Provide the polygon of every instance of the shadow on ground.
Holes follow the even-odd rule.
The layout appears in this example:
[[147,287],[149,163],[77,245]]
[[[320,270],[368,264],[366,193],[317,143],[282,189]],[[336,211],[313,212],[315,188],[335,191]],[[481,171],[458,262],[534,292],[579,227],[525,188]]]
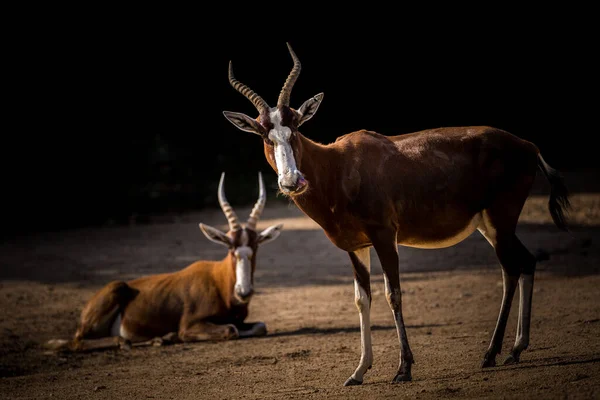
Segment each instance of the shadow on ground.
[[[225,221],[221,211],[212,209],[171,218],[156,219],[156,223],[94,227],[54,232],[37,233],[5,240],[0,246],[0,280],[29,281],[44,283],[71,283],[81,287],[102,285],[116,279],[126,280],[149,274],[176,271],[199,259],[220,259],[226,255],[224,248],[208,241],[198,228],[199,221],[219,227]],[[567,177],[573,193],[591,191],[586,204],[579,221],[586,222],[572,225],[569,233],[560,231],[552,223],[546,208],[548,183],[536,178],[532,196],[539,195],[531,211],[533,216],[520,223],[517,232],[523,243],[539,259],[538,270],[566,276],[578,276],[600,273],[600,225],[588,222],[599,215],[600,200],[596,170],[582,174],[570,173]],[[347,254],[333,245],[318,226],[298,229],[284,223],[284,231],[277,240],[259,249],[256,277],[258,286],[295,286],[319,284],[333,284],[352,279],[352,268]],[[449,248],[429,250],[399,247],[400,266],[402,273],[484,269],[496,269],[499,273],[499,265],[492,248],[479,233],[475,232],[463,242]],[[261,222],[275,221],[279,218],[305,218],[294,205],[267,204]],[[372,251],[372,266],[374,275],[382,272],[376,255]],[[237,209],[241,218],[248,212],[247,208]]]

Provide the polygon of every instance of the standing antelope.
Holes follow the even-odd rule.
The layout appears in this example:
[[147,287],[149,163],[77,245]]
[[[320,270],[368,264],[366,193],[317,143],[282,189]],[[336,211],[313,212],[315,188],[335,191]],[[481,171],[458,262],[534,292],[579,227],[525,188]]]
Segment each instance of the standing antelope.
[[422,248],[441,248],[456,245],[478,229],[494,249],[502,268],[503,297],[496,326],[481,367],[493,367],[500,352],[514,292],[519,284],[520,302],[516,340],[505,364],[518,362],[521,352],[529,345],[531,303],[536,260],[515,235],[518,219],[539,167],[551,184],[549,210],[555,223],[562,230],[567,230],[564,212],[569,208],[568,194],[560,173],[546,163],[535,145],[499,129],[482,126],[439,128],[395,136],[385,136],[371,131],[361,130],[338,137],[334,143],[323,145],[302,135],[297,128],[314,116],[323,98],[323,92],[308,100],[297,110],[290,107],[290,95],[301,68],[300,60],[288,44],[294,65],[280,93],[276,107],[271,107],[246,85],[235,79],[230,61],[229,66],[229,83],[253,103],[260,115],[255,119],[241,113],[224,111],[224,116],[239,129],[262,136],[266,160],[278,175],[279,188],[308,216],[320,225],[332,243],[349,254],[354,270],[355,303],[360,315],[361,341],[361,357],[358,366],[344,385],[359,385],[373,361],[370,324],[370,247],[375,249],[383,270],[386,298],[393,313],[400,344],[400,363],[392,382],[410,381],[413,359],[403,319],[399,273],[398,245]]
[[225,233],[216,228],[200,223],[200,228],[209,240],[228,247],[228,254],[220,261],[198,261],[177,272],[147,276],[126,282],[116,281],[109,283],[92,297],[82,311],[79,325],[72,341],[52,340],[48,343],[49,347],[82,350],[97,348],[95,343],[87,343],[86,339],[117,338],[117,344],[148,341],[157,338],[188,342],[206,340],[217,340],[266,335],[266,324],[259,322],[250,324],[243,322],[248,314],[249,302],[253,294],[253,285],[257,250],[260,245],[276,239],[281,232],[282,224],[271,226],[260,233],[256,232],[256,225],[265,205],[266,197],[262,176],[259,171],[259,197],[252,210],[245,228],[241,225],[234,211],[226,199],[224,191],[224,173],[222,173],[218,190],[218,200],[229,224],[229,231]]

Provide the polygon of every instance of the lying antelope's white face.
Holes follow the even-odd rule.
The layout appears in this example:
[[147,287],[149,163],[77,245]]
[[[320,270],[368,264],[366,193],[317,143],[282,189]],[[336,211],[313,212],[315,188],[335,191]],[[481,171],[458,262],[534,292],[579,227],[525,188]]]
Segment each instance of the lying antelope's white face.
[[236,260],[235,267],[235,274],[234,297],[241,303],[247,303],[254,292],[253,287],[253,259],[254,251],[250,243],[248,231],[247,229],[242,229],[239,235],[234,235],[234,247],[233,252]]
[[279,236],[282,228],[282,224],[274,225],[258,233],[252,229],[244,227],[237,230],[225,233],[218,229],[204,224],[200,224],[200,228],[209,240],[227,246],[234,261],[233,265],[234,269],[235,282],[233,288],[233,297],[238,304],[244,304],[248,303],[254,293],[253,284],[253,277],[256,265],[256,254],[259,246],[275,239]]
[[[223,172],[219,183],[218,194],[219,203],[228,221],[229,229],[227,233],[211,226],[200,223],[200,229],[209,240],[225,246],[229,249],[229,254],[222,264],[226,268],[233,267],[233,276],[235,281],[233,285],[233,300],[239,304],[247,304],[254,292],[253,287],[253,278],[256,262],[256,253],[259,245],[266,243],[278,237],[282,228],[282,224],[272,226],[257,234],[256,225],[264,207],[266,199],[266,195],[261,173],[259,171],[259,197],[252,210],[245,227],[240,222],[235,212],[225,197],[224,184],[225,172]],[[223,276],[231,276],[225,270]],[[232,282],[227,278],[228,283]]]

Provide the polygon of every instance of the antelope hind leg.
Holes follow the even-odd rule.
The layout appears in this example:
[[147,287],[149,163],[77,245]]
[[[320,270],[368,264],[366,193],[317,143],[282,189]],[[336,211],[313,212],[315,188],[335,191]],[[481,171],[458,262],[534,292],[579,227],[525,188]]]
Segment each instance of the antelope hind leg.
[[136,297],[139,291],[127,285],[127,283],[120,281],[113,281],[97,292],[86,304],[81,313],[78,327],[74,336],[74,340],[91,339],[95,339],[113,336],[112,328],[117,318],[119,318],[122,310],[130,301]]
[[530,331],[531,311],[533,288],[533,284],[534,274],[522,274],[519,281],[520,297],[517,331],[514,345],[509,355],[504,362],[504,365],[514,364],[519,362],[521,352],[527,348],[529,344]]

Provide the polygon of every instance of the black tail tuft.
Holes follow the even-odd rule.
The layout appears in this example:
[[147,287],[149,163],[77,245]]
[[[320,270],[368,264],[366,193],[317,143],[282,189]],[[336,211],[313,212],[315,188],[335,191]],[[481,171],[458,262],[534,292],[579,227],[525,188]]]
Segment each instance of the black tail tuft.
[[564,231],[568,231],[565,213],[570,209],[569,193],[564,181],[563,177],[560,172],[546,163],[540,154],[538,154],[538,165],[546,177],[550,184],[550,194],[548,206],[549,210],[554,222],[558,228]]

